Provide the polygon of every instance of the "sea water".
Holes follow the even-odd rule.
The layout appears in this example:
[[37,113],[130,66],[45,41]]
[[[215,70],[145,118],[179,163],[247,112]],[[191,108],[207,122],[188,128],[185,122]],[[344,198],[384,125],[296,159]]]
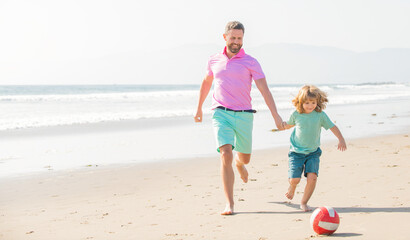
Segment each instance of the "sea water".
[[[87,85],[53,86],[43,86],[0,86],[0,111],[3,115],[0,119],[0,176],[39,171],[61,170],[79,167],[141,162],[168,161],[177,159],[216,155],[216,148],[210,119],[212,91],[204,104],[204,123],[194,123],[193,119],[199,96],[199,85]],[[399,133],[410,125],[410,83],[369,83],[365,84],[321,84],[317,86],[329,94],[329,103],[326,112],[341,130],[346,139],[394,133]],[[258,112],[255,116],[254,133],[254,150],[288,145],[290,131],[270,132],[276,126],[259,91],[254,86],[251,93],[253,106]],[[302,85],[269,85],[279,112],[285,121],[294,109],[291,102]],[[322,140],[336,140],[330,131],[322,131]]]
[[[0,110],[2,114],[0,121],[0,131],[5,130],[68,125],[146,119],[164,119],[176,117],[193,116],[198,100],[199,85],[84,85],[62,86],[46,86],[0,86]],[[344,84],[319,85],[320,88],[329,94],[329,105],[335,106],[342,105],[363,104],[409,98],[410,94],[410,83],[377,83],[373,84],[343,85]],[[271,85],[270,89],[274,97],[279,111],[292,109],[291,100],[297,93],[301,85]],[[262,111],[268,110],[258,90],[252,88],[253,108]],[[209,113],[211,93],[204,105],[205,114]]]

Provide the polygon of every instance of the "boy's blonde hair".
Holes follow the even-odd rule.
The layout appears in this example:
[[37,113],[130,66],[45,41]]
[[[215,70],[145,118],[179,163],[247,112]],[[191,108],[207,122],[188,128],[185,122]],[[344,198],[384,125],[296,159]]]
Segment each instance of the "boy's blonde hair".
[[296,109],[299,113],[303,113],[304,112],[303,105],[306,101],[314,99],[317,101],[317,106],[315,109],[316,112],[320,112],[326,108],[326,105],[328,101],[326,93],[320,90],[320,89],[313,85],[305,85],[300,89],[298,94],[297,95],[292,101],[293,105],[297,108]]

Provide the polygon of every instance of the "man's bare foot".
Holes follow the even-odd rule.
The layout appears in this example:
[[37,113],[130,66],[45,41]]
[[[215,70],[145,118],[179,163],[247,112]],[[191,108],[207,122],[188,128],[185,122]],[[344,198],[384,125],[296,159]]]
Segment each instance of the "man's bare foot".
[[233,210],[233,206],[231,206],[228,204],[227,204],[223,212],[221,212],[221,215],[233,215],[234,211]]
[[248,172],[244,164],[239,162],[240,161],[236,160],[236,166],[240,175],[240,176],[244,183],[247,183],[248,181]]
[[290,200],[292,200],[293,199],[296,188],[296,185],[292,186],[291,184],[288,189],[288,192],[284,195]]
[[304,211],[305,212],[309,212],[313,210],[306,204],[301,204],[300,207],[300,209]]

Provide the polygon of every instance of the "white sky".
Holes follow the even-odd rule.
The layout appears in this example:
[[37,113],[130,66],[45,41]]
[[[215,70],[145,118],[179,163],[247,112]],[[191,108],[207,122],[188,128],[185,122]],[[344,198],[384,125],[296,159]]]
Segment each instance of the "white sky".
[[134,51],[148,51],[152,49],[164,49],[187,44],[224,44],[221,34],[227,21],[238,20],[244,23],[246,30],[244,47],[257,46],[266,43],[297,43],[309,45],[329,46],[356,51],[375,51],[382,48],[410,48],[410,1],[402,0],[256,0],[237,0],[233,1],[213,0],[198,1],[192,0],[143,0],[26,0],[0,0],[0,63],[28,63],[34,61],[55,61],[94,58],[114,53]]

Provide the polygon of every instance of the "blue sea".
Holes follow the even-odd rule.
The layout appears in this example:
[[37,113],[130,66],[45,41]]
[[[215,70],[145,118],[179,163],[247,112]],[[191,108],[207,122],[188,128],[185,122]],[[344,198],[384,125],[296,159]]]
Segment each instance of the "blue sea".
[[[48,173],[62,170],[130,164],[164,161],[174,161],[204,157],[218,158],[210,118],[211,92],[204,104],[204,119],[202,123],[194,123],[193,116],[196,110],[200,85],[74,85],[68,86],[38,85],[36,86],[0,86],[0,159],[0,177],[4,177],[36,173]],[[410,83],[390,83],[339,84],[318,84],[317,86],[329,94],[329,103],[325,111],[341,130],[347,142],[352,139],[389,134],[407,133],[410,128]],[[276,126],[259,91],[254,87],[251,92],[253,107],[257,112],[254,119],[253,150],[288,146],[291,131],[271,132]],[[269,86],[280,114],[285,121],[294,109],[291,102],[302,85],[278,84]],[[337,141],[330,131],[322,131],[322,142]]]
[[[0,119],[0,131],[6,130],[69,125],[105,122],[117,122],[127,120],[152,119],[161,119],[192,116],[197,105],[199,85],[68,85],[64,86],[44,85],[38,86],[0,86],[0,111],[3,115]],[[330,105],[363,104],[386,101],[406,99],[410,96],[410,83],[370,83],[353,85],[339,84],[317,85],[329,94]],[[270,85],[270,89],[274,97],[279,111],[292,109],[291,100],[297,93],[301,85]],[[258,90],[252,89],[253,108],[265,112],[267,108]],[[210,95],[203,106],[210,106]],[[209,113],[209,108],[205,107],[205,113]]]

